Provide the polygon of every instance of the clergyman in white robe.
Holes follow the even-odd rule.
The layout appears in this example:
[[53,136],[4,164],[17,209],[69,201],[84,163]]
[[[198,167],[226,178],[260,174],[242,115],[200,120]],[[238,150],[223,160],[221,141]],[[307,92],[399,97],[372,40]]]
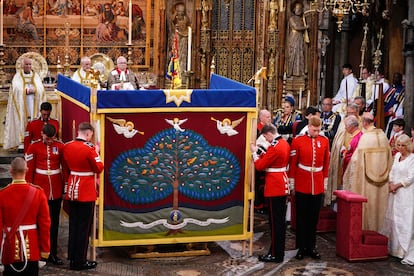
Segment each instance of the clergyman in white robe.
[[[28,121],[35,118],[39,115],[40,107],[42,102],[46,101],[46,95],[42,81],[39,75],[33,71],[26,73],[22,69],[17,71],[13,78],[9,93],[7,108],[4,137],[3,146],[4,149],[8,149],[17,147],[23,142],[25,129]],[[34,89],[34,94],[26,95],[26,89]]]

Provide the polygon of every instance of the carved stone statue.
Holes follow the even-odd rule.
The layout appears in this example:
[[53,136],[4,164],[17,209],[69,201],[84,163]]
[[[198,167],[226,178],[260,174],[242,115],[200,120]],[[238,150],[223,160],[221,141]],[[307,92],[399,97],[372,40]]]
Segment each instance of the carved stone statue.
[[202,25],[202,29],[205,30],[208,28],[208,12],[210,9],[209,4],[207,0],[202,0],[201,5],[202,3],[202,10],[201,8],[202,14],[202,20],[201,18]]
[[186,69],[187,59],[188,35],[188,28],[191,24],[190,19],[187,15],[185,5],[184,3],[179,3],[175,5],[173,11],[173,15],[171,21],[171,43],[174,39],[175,31],[177,31],[179,39],[178,40],[178,50],[180,65],[180,69],[183,73]]
[[279,7],[277,0],[271,0],[269,4],[270,13],[269,14],[269,30],[272,31],[276,30],[277,26]]
[[288,39],[288,48],[287,71],[287,76],[303,76],[305,72],[305,68],[306,64],[305,59],[305,43],[308,38],[307,35],[307,27],[304,20],[303,15],[303,4],[299,2],[295,2],[292,9],[292,14],[289,20],[289,27],[290,31]]

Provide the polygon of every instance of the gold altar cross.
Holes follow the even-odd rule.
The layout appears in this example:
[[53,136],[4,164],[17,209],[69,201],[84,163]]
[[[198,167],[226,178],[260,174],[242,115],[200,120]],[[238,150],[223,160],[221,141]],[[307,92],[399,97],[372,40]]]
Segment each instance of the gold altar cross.
[[69,40],[70,36],[79,36],[79,34],[80,34],[78,29],[70,29],[70,22],[65,22],[65,28],[63,29],[57,28],[55,32],[58,37],[65,35],[65,48],[64,46],[65,51],[65,56],[64,71],[64,75],[69,77],[71,74],[69,59]]

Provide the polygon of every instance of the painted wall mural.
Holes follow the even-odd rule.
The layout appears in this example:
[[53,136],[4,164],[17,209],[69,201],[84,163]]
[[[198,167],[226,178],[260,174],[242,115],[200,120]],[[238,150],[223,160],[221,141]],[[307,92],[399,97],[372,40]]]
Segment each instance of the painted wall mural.
[[[150,63],[149,58],[149,51],[151,4],[151,0],[111,0],[46,0],[42,1],[6,0],[4,4],[3,15],[4,24],[3,41],[6,46],[4,58],[5,64],[13,65],[19,56],[26,52],[36,52],[42,54],[51,68],[68,63],[72,69],[79,66],[80,58],[84,55],[90,56],[97,53],[104,53],[114,60],[121,55],[127,55],[129,45],[132,51],[133,67],[138,68],[148,68]],[[6,70],[14,73],[13,67],[6,66]]]

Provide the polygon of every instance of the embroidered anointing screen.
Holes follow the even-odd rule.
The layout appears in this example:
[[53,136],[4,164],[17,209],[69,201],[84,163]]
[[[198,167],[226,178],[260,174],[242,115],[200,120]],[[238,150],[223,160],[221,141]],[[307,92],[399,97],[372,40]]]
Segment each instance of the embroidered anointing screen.
[[249,207],[253,196],[250,186],[251,170],[249,143],[252,131],[252,122],[256,117],[256,92],[254,88],[217,75],[212,75],[209,90],[169,90],[99,91],[92,97],[89,89],[63,76],[59,76],[58,87],[61,96],[62,118],[62,137],[65,143],[75,136],[75,129],[81,121],[90,120],[97,127],[96,140],[105,168],[100,177],[97,221],[99,230],[95,245],[102,246],[158,244],[252,239],[252,231],[248,224]]

